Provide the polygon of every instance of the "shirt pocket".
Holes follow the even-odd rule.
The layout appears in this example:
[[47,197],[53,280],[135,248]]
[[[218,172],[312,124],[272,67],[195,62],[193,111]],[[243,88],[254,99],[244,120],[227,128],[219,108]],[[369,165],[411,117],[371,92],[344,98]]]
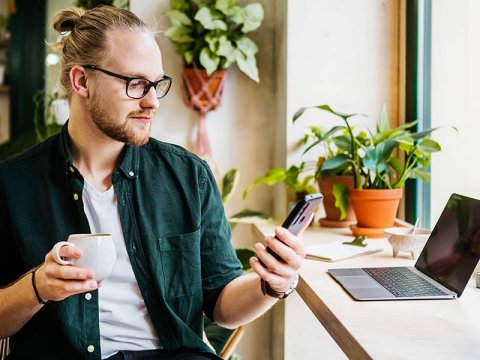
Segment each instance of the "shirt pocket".
[[165,291],[168,298],[175,298],[185,296],[190,296],[199,291],[202,285],[201,276],[200,236],[200,229],[193,232],[177,235],[173,235],[161,238],[159,243],[162,268],[165,286]]

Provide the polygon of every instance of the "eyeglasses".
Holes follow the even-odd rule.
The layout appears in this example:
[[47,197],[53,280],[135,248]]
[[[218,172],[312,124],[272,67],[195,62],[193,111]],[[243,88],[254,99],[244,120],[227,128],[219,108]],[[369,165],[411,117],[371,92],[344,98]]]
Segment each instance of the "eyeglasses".
[[84,65],[83,67],[86,69],[99,71],[104,73],[110,76],[118,78],[126,81],[126,95],[131,98],[136,99],[140,99],[144,97],[149,91],[152,86],[155,90],[157,99],[163,98],[168,92],[171,86],[172,78],[168,76],[163,76],[160,80],[153,82],[143,78],[128,77],[106,70],[100,68],[95,65]]

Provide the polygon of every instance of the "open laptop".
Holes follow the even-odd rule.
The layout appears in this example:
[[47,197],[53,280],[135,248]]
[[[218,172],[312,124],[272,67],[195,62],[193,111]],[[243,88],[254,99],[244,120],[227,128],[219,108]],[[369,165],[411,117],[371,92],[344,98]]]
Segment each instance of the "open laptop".
[[456,194],[452,194],[420,255],[414,267],[345,268],[341,269],[328,269],[329,274],[344,287],[355,300],[396,300],[419,299],[451,299],[460,297],[480,258],[480,200],[475,199]]

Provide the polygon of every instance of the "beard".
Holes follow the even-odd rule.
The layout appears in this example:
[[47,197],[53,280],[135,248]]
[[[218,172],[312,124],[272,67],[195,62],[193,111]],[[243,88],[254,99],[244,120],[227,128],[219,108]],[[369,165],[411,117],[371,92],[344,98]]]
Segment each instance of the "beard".
[[[145,144],[148,142],[150,134],[150,124],[135,124],[141,131],[135,129],[129,121],[128,118],[125,122],[121,123],[112,116],[101,104],[99,96],[93,96],[91,100],[88,104],[88,111],[92,120],[99,130],[112,139],[133,146],[140,146]],[[131,116],[145,114],[145,111],[128,114]]]

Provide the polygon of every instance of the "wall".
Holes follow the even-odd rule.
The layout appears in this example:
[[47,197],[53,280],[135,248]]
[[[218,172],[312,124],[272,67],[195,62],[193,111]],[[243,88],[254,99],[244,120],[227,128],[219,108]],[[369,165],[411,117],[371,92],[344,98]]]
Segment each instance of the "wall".
[[432,4],[432,95],[431,110],[432,126],[452,125],[458,128],[458,134],[448,129],[439,130],[435,135],[442,145],[443,149],[441,153],[434,154],[432,162],[431,205],[431,223],[435,224],[449,196],[454,192],[480,199],[480,172],[477,165],[477,155],[478,135],[480,131],[480,122],[478,118],[480,111],[480,69],[478,65],[480,61],[480,2],[473,0],[459,0],[454,2],[446,0],[434,0]]

